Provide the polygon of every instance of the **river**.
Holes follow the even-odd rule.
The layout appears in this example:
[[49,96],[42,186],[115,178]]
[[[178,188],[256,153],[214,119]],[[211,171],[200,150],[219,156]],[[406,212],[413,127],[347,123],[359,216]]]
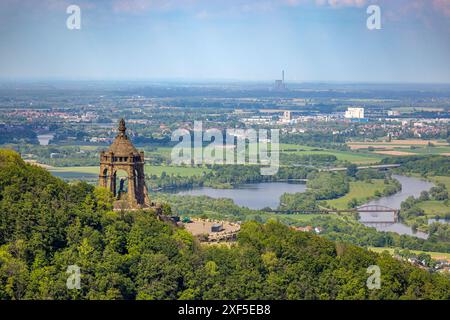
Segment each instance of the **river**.
[[[304,184],[285,182],[267,182],[265,183],[245,184],[232,189],[216,189],[208,187],[204,187],[194,188],[189,190],[175,191],[176,195],[207,196],[214,198],[228,198],[233,200],[239,206],[257,210],[269,207],[275,209],[279,206],[280,200],[280,196],[284,193],[300,193],[306,191],[306,185]],[[366,205],[379,205],[388,207],[394,209],[400,209],[401,203],[410,196],[418,197],[422,191],[427,191],[433,187],[433,183],[417,178],[398,175],[392,175],[402,184],[402,190],[393,195],[368,202]],[[400,234],[410,235],[422,238],[427,238],[427,234],[420,232],[415,232],[408,226],[400,222],[395,222],[394,213],[360,213],[360,222],[368,226],[376,228],[379,231],[391,231]]]
[[[392,176],[402,184],[402,190],[396,194],[371,201],[365,205],[376,205],[385,206],[394,209],[400,209],[402,202],[411,196],[418,197],[422,191],[429,191],[434,185],[433,183],[417,178],[398,175],[394,175]],[[360,215],[360,222],[368,226],[376,228],[379,231],[390,231],[402,234],[410,235],[425,239],[429,236],[425,233],[419,232],[414,232],[412,228],[400,222],[394,223],[395,219],[393,213],[366,213],[362,212]],[[393,221],[390,223],[385,223],[385,221]]]

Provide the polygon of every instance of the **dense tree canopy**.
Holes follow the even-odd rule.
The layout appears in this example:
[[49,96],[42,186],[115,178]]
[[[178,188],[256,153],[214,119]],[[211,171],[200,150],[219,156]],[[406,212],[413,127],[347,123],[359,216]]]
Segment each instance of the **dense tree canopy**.
[[[237,243],[231,246],[201,246],[186,230],[158,220],[152,211],[117,212],[111,210],[111,196],[107,190],[93,187],[83,183],[69,185],[52,176],[43,169],[24,164],[16,153],[0,150],[0,299],[401,299],[450,299],[450,280],[443,276],[431,273],[395,259],[386,254],[380,255],[352,245],[334,242],[311,234],[295,231],[282,224],[272,221],[266,223],[248,222],[243,224]],[[72,265],[79,266],[81,274],[81,288],[69,290],[66,286],[67,268]],[[369,290],[366,285],[369,265],[378,265],[381,270],[381,289]]]
[[419,174],[423,176],[450,176],[450,161],[449,157],[437,155],[425,156],[417,155],[419,156],[394,157],[383,159],[381,163],[386,164],[396,163],[401,164],[401,167],[397,169],[399,172],[406,173],[415,173]]

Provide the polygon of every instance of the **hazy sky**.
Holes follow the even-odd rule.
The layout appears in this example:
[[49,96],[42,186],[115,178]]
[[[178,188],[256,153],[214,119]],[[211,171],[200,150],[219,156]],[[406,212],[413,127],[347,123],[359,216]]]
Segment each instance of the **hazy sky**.
[[[200,79],[270,80],[280,78],[281,69],[286,70],[287,81],[414,82],[450,82],[450,0],[218,0],[0,0],[0,78],[129,79]],[[382,29],[369,31],[366,26],[367,8],[371,4],[379,5],[382,11]],[[81,30],[69,30],[66,26],[66,9],[71,3],[81,6]]]

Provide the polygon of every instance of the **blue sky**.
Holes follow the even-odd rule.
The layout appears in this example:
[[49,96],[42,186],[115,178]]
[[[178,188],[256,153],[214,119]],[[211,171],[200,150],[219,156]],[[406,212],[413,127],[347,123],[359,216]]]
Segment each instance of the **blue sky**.
[[[1,0],[0,8],[0,78],[7,79],[31,78],[70,79],[145,79],[248,80],[263,81],[279,78],[282,69],[286,70],[287,81],[402,82],[437,83],[450,83],[450,0],[220,0],[71,0]],[[67,30],[66,25],[66,9],[69,4],[78,4],[82,9],[81,30]],[[369,31],[366,27],[367,7],[371,4],[379,4],[382,14],[382,29]]]

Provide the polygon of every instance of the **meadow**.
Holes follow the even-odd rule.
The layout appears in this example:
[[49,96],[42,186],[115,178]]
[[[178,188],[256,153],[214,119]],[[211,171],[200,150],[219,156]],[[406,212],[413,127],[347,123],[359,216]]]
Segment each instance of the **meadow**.
[[429,201],[425,201],[418,204],[419,208],[423,209],[426,215],[428,215],[432,217],[438,216],[442,217],[446,215],[446,214],[450,214],[450,206],[446,205],[443,201],[439,201],[431,200]]
[[[369,153],[373,155],[397,156],[420,155],[443,155],[450,156],[450,147],[446,141],[442,140],[430,140],[410,139],[408,140],[394,140],[390,142],[383,141],[373,142],[350,142],[346,144],[353,150],[368,150],[368,148],[374,148]],[[431,143],[431,146],[428,144]]]
[[367,153],[350,151],[345,151],[331,150],[311,147],[309,146],[290,144],[281,144],[280,147],[281,152],[297,154],[298,155],[332,155],[336,156],[337,160],[342,161],[348,162],[356,164],[373,164],[379,162],[384,156],[371,153]]
[[[164,172],[168,175],[178,175],[188,177],[196,175],[200,175],[205,172],[206,173],[210,171],[210,169],[203,167],[193,167],[171,166],[161,166],[145,165],[145,175],[155,175],[160,176]],[[86,175],[99,175],[99,166],[89,166],[87,167],[52,167],[49,171],[56,175],[65,176],[69,174],[82,177]]]
[[345,196],[335,199],[326,201],[327,205],[334,208],[339,209],[348,209],[348,204],[352,199],[356,199],[360,202],[364,202],[370,198],[374,197],[376,191],[382,192],[385,187],[384,180],[380,179],[372,179],[371,183],[364,181],[354,181],[350,182],[350,191]]
[[434,177],[429,177],[430,180],[435,183],[441,183],[445,185],[448,191],[449,189],[450,191],[450,176],[432,176]]

